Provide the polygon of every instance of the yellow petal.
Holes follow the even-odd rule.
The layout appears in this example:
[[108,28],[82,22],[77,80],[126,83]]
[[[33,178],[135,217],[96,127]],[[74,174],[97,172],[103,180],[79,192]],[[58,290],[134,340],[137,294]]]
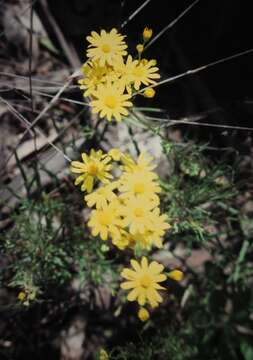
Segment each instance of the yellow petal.
[[132,270],[128,269],[124,269],[121,273],[121,276],[127,279],[128,280],[132,280],[136,278],[136,273]]
[[131,258],[130,262],[135,271],[137,272],[141,271],[141,268],[139,264],[136,260],[132,259]]
[[121,283],[120,287],[123,289],[127,290],[133,288],[135,288],[136,282],[130,281],[125,282]]
[[145,305],[146,299],[146,291],[144,291],[142,290],[139,294],[138,298],[138,302],[140,306],[141,306]]
[[148,267],[148,263],[147,258],[143,256],[141,260],[141,264],[142,268],[146,270]]
[[168,277],[164,274],[159,274],[161,275],[156,275],[154,278],[155,282],[161,282],[166,280],[167,278]]
[[128,301],[135,301],[139,294],[139,288],[134,288],[128,295],[127,297]]
[[164,266],[155,261],[152,261],[149,266],[149,267],[152,272],[152,273],[156,274],[162,272],[164,268]]

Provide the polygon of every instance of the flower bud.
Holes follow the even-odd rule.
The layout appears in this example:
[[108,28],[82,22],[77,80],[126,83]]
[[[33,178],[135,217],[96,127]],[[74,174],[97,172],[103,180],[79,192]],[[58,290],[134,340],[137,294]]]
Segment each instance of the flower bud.
[[148,64],[148,60],[146,59],[142,59],[141,62],[141,64],[145,66],[146,65]]
[[149,312],[143,307],[141,307],[138,312],[138,316],[140,320],[144,322],[148,320],[150,316]]
[[136,48],[138,52],[138,53],[142,53],[144,49],[144,46],[142,44],[138,44],[136,47]]
[[106,350],[102,349],[101,349],[99,353],[99,360],[109,360],[109,356]]
[[184,275],[182,271],[178,270],[174,270],[168,273],[168,277],[176,281],[180,281],[182,280]]
[[149,27],[145,27],[143,31],[143,36],[144,42],[145,42],[149,41],[152,36],[153,32],[153,30],[148,28]]
[[153,88],[149,88],[144,91],[144,96],[148,98],[153,98],[155,95],[155,90]]

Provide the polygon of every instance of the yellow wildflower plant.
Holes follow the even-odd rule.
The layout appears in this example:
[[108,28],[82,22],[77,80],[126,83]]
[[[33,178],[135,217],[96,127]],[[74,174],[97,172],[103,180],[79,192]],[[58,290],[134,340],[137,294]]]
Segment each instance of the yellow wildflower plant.
[[152,308],[157,307],[163,300],[158,291],[159,290],[166,290],[158,283],[165,281],[168,277],[162,273],[164,269],[164,266],[153,260],[149,265],[147,257],[142,257],[141,262],[139,263],[133,259],[130,261],[133,269],[124,268],[120,275],[127,280],[120,285],[122,289],[127,290],[131,290],[127,297],[128,301],[137,301],[140,306],[144,306],[146,304],[150,304]]
[[[119,149],[113,148],[105,155],[100,149],[99,151],[91,150],[90,155],[83,153],[82,155],[83,163],[73,160],[71,168],[73,172],[81,174],[75,181],[76,186],[82,183],[81,190],[86,190],[88,194],[83,197],[88,207],[93,209],[88,224],[91,229],[92,236],[99,235],[102,240],[110,239],[113,245],[122,250],[126,249],[124,248],[150,250],[153,246],[160,248],[162,247],[162,238],[167,230],[170,226],[165,215],[160,213],[160,200],[159,196],[161,189],[158,183],[158,177],[156,173],[151,170],[155,167],[152,163],[153,158],[142,152],[135,161],[129,154],[122,153]],[[113,165],[113,161],[121,163],[123,165]],[[116,166],[117,170],[115,175]]]
[[124,94],[124,89],[120,83],[114,82],[110,82],[98,85],[97,89],[92,93],[95,99],[91,101],[92,111],[94,113],[99,113],[101,118],[106,117],[108,121],[112,121],[114,119],[119,122],[122,120],[122,115],[127,117],[128,113],[127,108],[133,105],[129,100],[132,96],[128,94]]
[[119,57],[126,55],[127,53],[126,51],[127,45],[124,40],[125,36],[121,35],[114,27],[110,32],[106,32],[105,30],[101,30],[100,34],[94,31],[91,32],[91,36],[87,36],[87,40],[90,44],[87,51],[87,57],[94,61],[98,60],[101,66],[103,66],[106,64],[112,65],[113,61]]
[[94,149],[91,149],[89,157],[86,153],[82,153],[82,158],[83,162],[75,161],[71,161],[71,170],[73,173],[82,174],[77,177],[75,181],[75,185],[82,183],[81,190],[90,193],[93,189],[94,184],[95,180],[99,180],[104,183],[109,183],[107,182],[114,177],[108,172],[112,169],[112,165],[108,163],[111,161],[111,157],[105,154],[100,150],[96,152]]
[[[89,154],[82,153],[83,162],[73,161],[71,167],[73,172],[80,175],[75,181],[76,186],[82,182],[82,189],[88,192],[84,198],[87,205],[91,210],[89,215],[88,226],[91,230],[91,236],[99,236],[103,241],[110,240],[112,245],[121,251],[129,249],[136,254],[142,254],[151,250],[153,246],[160,248],[163,246],[163,236],[170,227],[166,215],[160,213],[160,200],[159,195],[162,190],[158,182],[158,176],[153,170],[155,166],[152,157],[143,152],[135,159],[127,153],[123,153],[120,149],[114,148],[105,154],[100,150],[96,151],[92,149]],[[146,306],[157,307],[163,300],[158,291],[166,289],[159,284],[169,278],[180,281],[184,275],[178,269],[167,273],[163,272],[164,266],[155,261],[149,263],[147,257],[143,256],[140,262],[133,259],[131,261],[132,269],[124,268],[120,275],[127,281],[122,282],[121,288],[130,291],[127,297],[128,301],[137,301],[141,307],[138,312],[138,316],[141,321],[146,321],[150,316]],[[109,247],[103,251],[108,251]]]

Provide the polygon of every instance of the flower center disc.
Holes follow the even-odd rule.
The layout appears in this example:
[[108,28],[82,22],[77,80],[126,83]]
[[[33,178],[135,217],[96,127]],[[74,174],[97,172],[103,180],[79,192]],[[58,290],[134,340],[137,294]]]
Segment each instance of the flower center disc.
[[136,183],[134,186],[134,192],[137,193],[143,193],[144,191],[144,184],[140,182],[141,183]]
[[151,284],[151,279],[149,275],[148,274],[144,274],[141,278],[140,281],[140,285],[145,288],[148,288]]
[[143,209],[141,208],[136,208],[134,211],[135,216],[138,217],[142,217],[143,215]]
[[144,73],[142,68],[135,68],[133,71],[133,75],[137,77],[143,77]]
[[116,98],[113,96],[110,95],[106,97],[105,100],[105,105],[111,109],[114,109],[116,107],[117,103]]
[[105,53],[109,53],[111,50],[111,46],[107,44],[104,44],[102,47],[102,51]]
[[99,216],[99,220],[101,225],[109,225],[112,221],[112,215],[103,211]]
[[98,166],[96,164],[92,163],[90,165],[89,163],[88,170],[89,174],[94,176],[95,175],[98,173]]

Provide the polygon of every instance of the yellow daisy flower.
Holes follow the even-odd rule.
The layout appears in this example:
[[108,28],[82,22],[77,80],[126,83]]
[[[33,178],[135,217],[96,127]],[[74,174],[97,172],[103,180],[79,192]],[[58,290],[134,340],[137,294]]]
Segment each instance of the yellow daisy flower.
[[126,50],[127,46],[123,39],[126,37],[118,33],[116,29],[112,29],[108,34],[105,30],[101,30],[100,34],[94,31],[91,32],[91,36],[87,36],[87,40],[90,44],[87,51],[87,56],[93,60],[98,60],[101,66],[104,66],[107,62],[107,64],[112,65],[113,61],[118,58],[127,54]]
[[158,248],[162,248],[163,244],[163,241],[161,236],[157,232],[153,230],[154,231],[147,231],[143,236],[145,237],[145,241],[146,247],[144,247],[148,250],[150,250],[152,246],[156,246]]
[[150,177],[152,176],[153,180],[154,179],[158,178],[157,174],[151,171],[156,167],[152,164],[153,158],[154,157],[149,156],[143,152],[141,152],[136,162],[127,154],[121,157],[121,160],[123,164],[123,170],[130,173],[138,171],[143,172],[150,173]]
[[75,185],[82,183],[81,190],[89,193],[93,190],[94,182],[95,180],[99,180],[104,183],[108,183],[109,179],[111,179],[114,177],[108,172],[112,169],[112,165],[108,164],[112,158],[105,154],[100,150],[96,152],[94,149],[91,149],[89,157],[86,153],[82,153],[82,158],[83,162],[75,161],[71,161],[71,170],[73,173],[82,174],[77,177],[75,181]]
[[121,206],[120,212],[123,217],[122,224],[123,227],[129,226],[129,230],[132,235],[138,233],[142,234],[150,228],[151,211],[157,204],[153,202],[149,201],[143,197],[139,196],[137,197],[132,197],[126,200],[124,205]]
[[116,195],[113,191],[117,186],[115,188],[115,184],[113,181],[113,183],[103,186],[102,186],[95,191],[90,194],[85,196],[85,198],[84,198],[87,203],[88,207],[93,207],[95,204],[97,209],[103,209],[111,202],[118,197]]
[[115,148],[111,149],[108,153],[109,157],[110,155],[114,161],[120,161],[122,154],[122,153],[119,149]]
[[139,62],[137,66],[134,67],[131,73],[132,78],[134,85],[135,90],[139,90],[142,83],[143,84],[147,86],[150,84],[154,84],[157,82],[153,79],[160,79],[160,75],[156,72],[160,71],[158,67],[154,67],[153,64],[154,64],[152,60],[151,60],[144,64],[143,62]]
[[99,62],[97,61],[92,62],[90,61],[83,65],[82,69],[81,70],[85,76],[85,78],[83,79],[78,80],[79,85],[81,90],[85,90],[84,95],[84,96],[88,96],[96,89],[97,85],[105,81],[111,71],[111,69],[107,66],[100,66]]
[[127,91],[130,95],[132,92],[131,84],[132,84],[134,80],[134,78],[132,74],[134,70],[137,66],[138,64],[138,60],[134,60],[131,55],[128,55],[125,63],[123,58],[122,58],[115,61],[114,66],[115,71],[118,75],[119,79],[118,80]]
[[142,234],[138,233],[131,235],[131,241],[132,239],[131,245],[133,249],[135,247],[147,250],[150,250],[152,245],[151,241],[150,243],[150,238],[147,236],[148,232],[149,231],[147,231]]
[[132,96],[128,94],[124,94],[124,89],[121,85],[117,83],[107,82],[106,84],[102,84],[98,85],[97,90],[92,93],[92,94],[96,99],[92,101],[91,100],[92,112],[99,113],[100,117],[106,117],[108,121],[112,121],[113,117],[117,122],[121,121],[122,115],[127,116],[128,112],[127,107],[131,107],[133,105],[132,102],[128,101]]
[[120,236],[119,229],[121,225],[121,220],[118,212],[119,204],[117,200],[112,202],[108,205],[99,210],[93,210],[91,213],[90,219],[87,225],[92,228],[91,232],[93,236],[101,235],[100,236],[102,240],[107,240],[108,236]]
[[123,250],[127,247],[129,246],[132,241],[132,236],[126,231],[122,229],[121,228],[119,234],[115,235],[115,233],[112,237],[112,244],[116,246],[118,249]]
[[121,284],[121,288],[127,290],[132,289],[126,298],[130,301],[134,301],[137,300],[140,306],[144,306],[148,302],[153,308],[157,306],[162,302],[162,298],[159,294],[157,290],[166,290],[158,283],[165,281],[167,277],[165,274],[161,274],[164,269],[164,266],[153,260],[149,265],[146,257],[142,257],[140,265],[136,260],[131,259],[131,264],[134,270],[126,268],[121,272],[121,276],[128,280]]
[[161,192],[161,188],[154,182],[152,177],[152,173],[148,172],[143,172],[137,171],[139,172],[127,173],[123,173],[120,179],[121,187],[120,185],[119,190],[122,193],[121,197],[124,198],[141,195],[145,196],[149,200],[155,200],[159,203],[159,197],[155,194]]
[[159,236],[163,236],[164,235],[166,230],[172,227],[170,226],[167,222],[167,217],[165,214],[161,215],[160,216],[160,212],[159,208],[155,208],[152,212],[151,219],[152,224],[150,227],[151,230]]

